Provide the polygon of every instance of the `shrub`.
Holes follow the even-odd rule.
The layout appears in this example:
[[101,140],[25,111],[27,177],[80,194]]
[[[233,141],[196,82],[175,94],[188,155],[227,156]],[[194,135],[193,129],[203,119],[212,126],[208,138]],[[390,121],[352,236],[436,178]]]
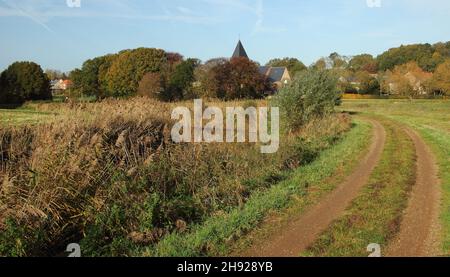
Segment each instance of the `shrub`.
[[312,119],[326,115],[334,111],[335,105],[339,102],[340,94],[337,88],[337,79],[327,71],[308,70],[299,74],[290,85],[282,89],[272,102],[272,106],[279,106],[282,117],[282,121],[287,129],[291,131],[299,129]]

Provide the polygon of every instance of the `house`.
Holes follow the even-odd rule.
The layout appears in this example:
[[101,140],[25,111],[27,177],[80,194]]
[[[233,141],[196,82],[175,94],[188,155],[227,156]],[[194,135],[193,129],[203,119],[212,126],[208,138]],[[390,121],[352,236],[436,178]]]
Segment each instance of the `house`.
[[[287,67],[281,67],[261,66],[258,71],[267,78],[266,79],[272,84],[275,89],[280,89],[291,82],[292,79]],[[239,40],[237,45],[233,53],[232,58],[245,58],[249,59],[246,51],[241,41]]]
[[287,85],[291,82],[292,79],[288,70],[286,67],[279,67],[261,66],[259,70],[261,74],[265,76],[268,81],[272,84],[273,84],[276,89],[280,89]]
[[60,79],[61,80],[53,80],[50,82],[51,88],[53,94],[57,94],[62,92],[68,89],[74,84],[71,82],[73,81]]

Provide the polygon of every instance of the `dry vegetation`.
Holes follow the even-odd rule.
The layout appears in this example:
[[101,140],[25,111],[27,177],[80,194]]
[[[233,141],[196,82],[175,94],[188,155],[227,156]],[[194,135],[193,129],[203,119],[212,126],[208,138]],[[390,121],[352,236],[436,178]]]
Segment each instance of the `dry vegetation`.
[[[282,136],[280,152],[273,155],[260,155],[258,146],[251,144],[173,144],[170,139],[170,127],[172,123],[169,119],[172,105],[138,98],[129,100],[112,100],[91,104],[42,104],[35,107],[39,111],[51,113],[58,109],[56,115],[43,124],[1,127],[0,133],[0,256],[60,255],[67,243],[80,242],[84,255],[102,255],[111,256],[130,255],[140,248],[156,243],[167,234],[187,232],[192,224],[202,222],[208,217],[243,205],[253,192],[267,189],[287,177],[292,169],[312,161],[323,150],[335,143],[350,126],[350,119],[344,115],[337,115],[315,120],[295,135]],[[238,103],[244,106],[255,103]]]

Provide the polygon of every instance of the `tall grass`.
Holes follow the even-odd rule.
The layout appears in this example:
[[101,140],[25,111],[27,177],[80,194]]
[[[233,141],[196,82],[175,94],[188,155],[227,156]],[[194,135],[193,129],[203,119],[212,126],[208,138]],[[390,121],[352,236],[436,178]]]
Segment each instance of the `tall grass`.
[[[323,149],[329,148],[350,126],[350,119],[344,115],[335,115],[315,120],[294,135],[281,137],[281,150],[273,155],[261,155],[257,144],[173,144],[170,138],[171,121],[169,117],[173,106],[189,103],[166,104],[138,98],[127,100],[109,100],[99,103],[66,104],[42,103],[32,108],[42,112],[55,113],[54,117],[40,124],[2,127],[0,134],[0,256],[26,256],[59,255],[68,243],[80,242],[84,255],[101,256],[119,256],[130,255],[143,247],[156,244],[169,234],[185,232],[213,215],[227,212],[237,207],[243,207],[252,195],[266,190],[286,178],[291,169],[310,163]],[[206,103],[210,105],[226,106],[224,103]]]

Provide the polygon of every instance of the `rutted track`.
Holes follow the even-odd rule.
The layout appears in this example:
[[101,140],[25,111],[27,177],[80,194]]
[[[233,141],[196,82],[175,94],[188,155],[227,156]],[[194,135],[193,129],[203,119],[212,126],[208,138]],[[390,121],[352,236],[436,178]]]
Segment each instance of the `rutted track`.
[[415,131],[407,128],[405,130],[415,144],[417,159],[417,170],[416,183],[412,191],[407,208],[404,214],[399,233],[390,246],[387,252],[387,256],[402,257],[416,257],[435,256],[440,255],[440,238],[439,236],[440,232],[439,215],[441,195],[440,186],[440,182],[438,178],[438,168],[435,160],[429,148]]
[[245,252],[243,256],[258,257],[294,257],[304,250],[315,241],[320,234],[336,219],[342,214],[351,202],[358,194],[360,190],[367,182],[370,176],[380,159],[386,139],[386,134],[382,125],[375,121],[371,121],[374,127],[373,134],[373,140],[368,153],[360,163],[353,173],[340,185],[317,204],[309,209],[297,219],[293,221],[285,228],[271,238],[268,239],[264,245],[255,245]]

